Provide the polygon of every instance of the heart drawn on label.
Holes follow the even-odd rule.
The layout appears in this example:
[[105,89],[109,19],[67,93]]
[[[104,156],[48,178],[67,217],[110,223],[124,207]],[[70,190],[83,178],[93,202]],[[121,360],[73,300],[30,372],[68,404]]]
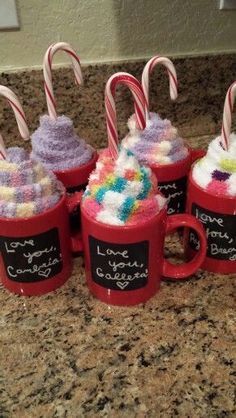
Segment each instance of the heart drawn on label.
[[123,282],[118,282],[116,283],[119,288],[123,290],[126,286],[127,288],[127,285],[130,283],[127,281]]
[[39,276],[42,276],[47,278],[49,275],[51,271],[51,268],[49,268],[43,271],[39,271]]

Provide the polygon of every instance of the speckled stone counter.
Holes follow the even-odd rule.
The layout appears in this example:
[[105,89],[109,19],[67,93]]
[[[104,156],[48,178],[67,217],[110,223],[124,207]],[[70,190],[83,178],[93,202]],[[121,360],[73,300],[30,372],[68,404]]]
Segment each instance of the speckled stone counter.
[[235,361],[236,354],[235,327],[235,276],[222,277],[201,272],[187,281],[179,283],[163,282],[160,293],[145,305],[131,308],[119,308],[106,306],[93,298],[86,288],[82,259],[76,259],[74,274],[64,287],[54,293],[38,298],[19,298],[1,289],[0,298],[1,309],[0,324],[1,348],[0,417],[43,417],[177,417],[235,417],[235,383],[236,378]]
[[[91,296],[86,286],[82,257],[74,261],[74,273],[65,286],[53,293],[39,298],[24,298],[13,295],[0,287],[0,418],[37,418],[123,417],[152,418],[197,418],[212,417],[216,418],[235,417],[236,351],[235,301],[236,275],[222,276],[199,272],[186,281],[178,282],[163,281],[160,292],[146,304],[130,308],[111,307],[101,303]],[[153,108],[158,94],[160,110],[163,116],[170,117],[183,131],[193,146],[206,146],[209,140],[219,129],[225,92],[235,75],[236,62],[235,55],[222,58],[218,57],[176,60],[181,94],[177,105],[169,104],[166,77],[157,74],[156,83],[152,83]],[[105,80],[112,72],[123,69],[140,76],[143,63],[131,63],[124,65],[89,67],[85,69],[85,90],[73,88],[71,73],[67,70],[56,70],[54,75],[59,114],[63,112],[73,118],[77,130],[93,144],[100,147],[106,144],[102,98]],[[40,72],[25,73],[2,75],[0,82],[13,88],[22,98],[31,129],[37,126],[38,117],[45,109]],[[1,102],[0,109],[1,131],[9,145],[19,143],[12,115],[5,102]],[[131,111],[129,97],[124,93],[125,103],[120,89],[118,95],[121,132],[125,131],[124,121]],[[166,241],[166,256],[173,258],[174,253],[181,257],[181,249],[176,237]]]

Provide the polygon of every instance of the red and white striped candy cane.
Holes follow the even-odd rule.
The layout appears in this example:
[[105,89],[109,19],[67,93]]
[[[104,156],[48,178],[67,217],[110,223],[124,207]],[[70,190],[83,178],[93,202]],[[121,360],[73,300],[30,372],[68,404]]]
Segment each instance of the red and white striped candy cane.
[[236,95],[236,82],[235,80],[229,88],[227,92],[224,105],[223,116],[222,130],[221,133],[222,145],[225,150],[228,150],[229,146],[229,140],[231,132],[232,119],[232,115],[234,103]]
[[[0,85],[0,95],[1,95],[6,98],[8,102],[12,108],[15,115],[16,120],[21,137],[25,140],[27,140],[30,138],[30,134],[28,129],[24,112],[18,98],[17,97],[13,91],[8,88],[4,86]],[[5,159],[6,157],[6,151],[2,136],[0,136],[0,159]]]
[[0,135],[0,160],[6,159],[6,151],[4,142],[1,133]]
[[122,72],[118,72],[110,77],[106,84],[105,91],[105,98],[106,120],[107,129],[108,137],[108,144],[111,154],[114,159],[118,157],[118,141],[117,122],[115,102],[114,99],[116,87],[119,84],[123,84],[129,88],[133,96],[137,127],[141,130],[145,129],[146,124],[145,115],[145,98],[142,89],[141,85],[137,79],[133,76],[128,73]]
[[146,119],[150,118],[149,117],[149,78],[152,71],[156,65],[160,64],[164,65],[167,69],[168,74],[169,78],[169,82],[170,96],[172,100],[176,100],[177,96],[178,96],[177,87],[178,87],[177,76],[175,68],[171,60],[165,57],[159,56],[155,56],[149,60],[145,66],[142,75],[142,86],[147,105],[146,110]]
[[68,43],[62,42],[57,42],[59,43],[52,44],[47,50],[44,57],[43,64],[44,86],[47,104],[49,116],[54,119],[58,118],[57,117],[56,108],[56,103],[53,90],[52,81],[52,61],[54,54],[58,51],[64,51],[70,56],[72,63],[73,70],[75,75],[76,82],[78,85],[82,85],[83,81],[82,73],[79,58],[74,50]]

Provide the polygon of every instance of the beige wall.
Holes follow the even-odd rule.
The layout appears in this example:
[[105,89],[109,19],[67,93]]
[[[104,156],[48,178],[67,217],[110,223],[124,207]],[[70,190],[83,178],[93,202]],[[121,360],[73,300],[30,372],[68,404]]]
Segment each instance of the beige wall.
[[[50,43],[61,40],[70,42],[73,47],[78,51],[82,62],[95,62],[144,58],[157,53],[174,56],[215,53],[220,52],[236,52],[236,11],[225,12],[217,10],[217,0],[17,0],[18,8],[21,25],[20,31],[6,32],[0,32],[0,71],[4,70],[37,66],[41,65],[44,52]],[[60,53],[57,62],[61,64],[67,63],[67,58]]]

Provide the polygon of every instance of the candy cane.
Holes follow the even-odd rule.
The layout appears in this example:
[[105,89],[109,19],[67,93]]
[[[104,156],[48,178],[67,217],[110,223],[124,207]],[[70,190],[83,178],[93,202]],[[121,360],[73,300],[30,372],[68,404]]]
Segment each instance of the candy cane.
[[223,116],[223,121],[222,125],[221,138],[223,141],[222,145],[225,150],[228,150],[229,144],[229,140],[231,132],[232,119],[232,115],[234,103],[236,95],[236,80],[229,88],[227,92],[224,105]]
[[177,76],[175,68],[172,62],[172,61],[165,57],[159,56],[155,56],[148,61],[144,68],[142,75],[142,86],[147,105],[146,108],[146,119],[149,119],[149,78],[152,71],[157,64],[161,64],[165,66],[167,69],[168,74],[169,78],[169,84],[170,96],[172,100],[176,100],[177,96],[178,96],[177,87],[178,87]]
[[146,124],[145,117],[145,98],[142,89],[141,85],[137,79],[133,76],[127,73],[123,72],[119,72],[110,77],[106,84],[105,91],[105,98],[106,120],[107,129],[108,137],[108,143],[111,154],[114,159],[118,156],[118,141],[117,122],[115,102],[114,99],[116,87],[119,84],[123,84],[127,86],[130,90],[133,96],[137,127],[141,130],[145,129]]
[[1,133],[0,136],[0,160],[5,159],[6,159],[6,151],[4,142]]
[[59,42],[51,45],[47,50],[44,57],[43,64],[44,86],[47,104],[49,116],[54,119],[58,118],[57,117],[56,108],[56,103],[53,91],[52,80],[52,60],[55,53],[60,50],[66,52],[70,56],[72,63],[73,70],[75,75],[76,82],[79,86],[83,84],[83,80],[79,58],[76,53],[68,43],[63,42]]
[[[26,121],[25,115],[21,105],[15,93],[8,88],[4,86],[0,86],[0,95],[1,95],[6,98],[12,108],[13,111],[15,115],[16,120],[20,134],[24,140],[28,140],[30,137],[29,131],[27,126]],[[6,157],[6,151],[3,140],[2,136],[0,136],[0,159],[5,159]]]

